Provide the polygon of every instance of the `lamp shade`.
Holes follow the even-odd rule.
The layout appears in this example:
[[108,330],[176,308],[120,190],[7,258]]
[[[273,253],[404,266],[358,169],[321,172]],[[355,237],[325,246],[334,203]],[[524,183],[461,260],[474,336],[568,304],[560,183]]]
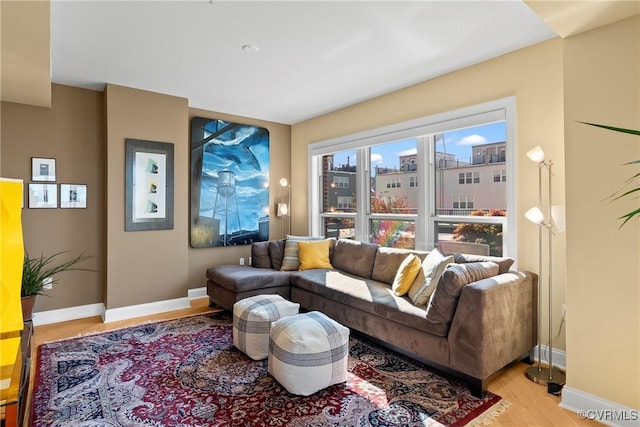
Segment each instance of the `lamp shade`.
[[545,154],[541,147],[540,146],[536,146],[527,152],[527,157],[531,160],[537,163],[539,163],[543,162],[545,158]]
[[566,223],[565,204],[560,204],[558,205],[552,205],[551,210],[551,216],[557,232],[562,232],[566,231]]
[[288,184],[288,182],[286,178],[281,178],[279,182],[282,187],[286,187]]
[[531,222],[539,225],[543,224],[544,220],[544,216],[540,209],[537,207],[532,207],[534,208],[530,208],[525,214],[525,217]]
[[277,216],[279,217],[283,216],[287,216],[289,212],[287,203],[278,203],[277,212]]

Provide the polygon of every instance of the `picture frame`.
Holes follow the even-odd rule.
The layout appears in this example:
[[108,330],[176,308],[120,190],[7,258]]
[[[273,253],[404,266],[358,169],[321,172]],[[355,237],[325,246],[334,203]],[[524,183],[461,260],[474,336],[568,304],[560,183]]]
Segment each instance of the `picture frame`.
[[47,182],[56,182],[56,160],[53,158],[48,158],[32,157],[32,181]]
[[170,143],[125,138],[125,231],[140,231],[173,229],[174,225],[174,144]]
[[87,185],[83,184],[60,184],[60,208],[87,208]]
[[28,188],[28,192],[29,208],[33,209],[38,208],[58,208],[57,188],[56,184],[29,183]]

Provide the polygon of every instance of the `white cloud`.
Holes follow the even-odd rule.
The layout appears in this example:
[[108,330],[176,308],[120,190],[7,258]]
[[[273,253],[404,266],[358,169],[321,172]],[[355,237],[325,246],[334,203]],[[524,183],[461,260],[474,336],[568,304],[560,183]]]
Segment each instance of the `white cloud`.
[[371,156],[371,163],[381,164],[383,161],[383,157],[381,154],[377,153],[372,153]]
[[409,148],[398,153],[398,157],[403,156],[409,155],[413,155],[417,154],[417,148]]
[[486,138],[480,135],[475,134],[464,137],[456,144],[459,145],[470,145],[485,144],[488,142]]

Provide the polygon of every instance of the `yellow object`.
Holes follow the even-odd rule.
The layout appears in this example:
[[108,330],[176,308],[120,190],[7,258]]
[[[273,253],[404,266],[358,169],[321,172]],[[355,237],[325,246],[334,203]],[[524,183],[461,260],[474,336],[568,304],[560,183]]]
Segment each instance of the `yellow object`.
[[392,285],[392,289],[396,296],[403,296],[408,292],[412,285],[422,266],[420,259],[413,254],[409,254],[403,261],[398,269]]
[[[0,333],[22,330],[23,326],[21,299],[22,268],[24,259],[24,250],[21,220],[23,196],[22,180],[13,180],[5,178],[0,178],[0,316]],[[2,354],[3,362],[5,359],[5,350],[3,345]]]
[[300,261],[299,271],[315,269],[329,269],[333,268],[329,259],[329,251],[331,240],[327,239],[328,240],[308,241],[298,241],[298,257]]
[[19,334],[16,337],[8,338],[0,340],[0,367],[8,366],[9,365],[13,365],[15,361],[18,354],[19,348],[21,342],[21,338]]

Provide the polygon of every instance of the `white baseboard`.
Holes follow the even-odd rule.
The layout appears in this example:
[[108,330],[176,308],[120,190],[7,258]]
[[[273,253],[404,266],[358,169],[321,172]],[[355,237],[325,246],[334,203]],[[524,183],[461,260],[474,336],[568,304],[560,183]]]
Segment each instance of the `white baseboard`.
[[188,289],[188,297],[154,302],[106,310],[104,303],[100,303],[38,312],[33,314],[33,324],[36,326],[96,316],[101,316],[105,323],[137,317],[156,314],[169,311],[187,308],[190,306],[189,300],[206,297],[206,287]]
[[[562,370],[566,370],[566,352],[554,348],[552,355],[553,366],[560,368]],[[548,364],[549,360],[549,350],[548,346],[544,345],[540,347],[541,353],[542,362]],[[531,360],[538,361],[538,346],[536,345],[530,354]]]
[[72,320],[89,317],[99,316],[103,316],[105,311],[105,307],[103,303],[96,303],[87,305],[44,311],[34,313],[32,318],[34,326],[38,326],[48,324]]
[[638,426],[640,423],[640,411],[635,409],[629,408],[618,404],[567,386],[562,389],[562,398],[559,406],[566,409],[577,413],[578,417],[582,419],[592,419],[609,426]]
[[209,296],[207,294],[207,288],[205,287],[200,287],[202,288],[198,288],[190,289],[188,291],[188,298],[191,300]]
[[190,307],[189,298],[186,297],[169,300],[166,300],[128,306],[105,310],[103,317],[103,323],[109,323],[115,321],[124,320],[136,317],[146,316]]

